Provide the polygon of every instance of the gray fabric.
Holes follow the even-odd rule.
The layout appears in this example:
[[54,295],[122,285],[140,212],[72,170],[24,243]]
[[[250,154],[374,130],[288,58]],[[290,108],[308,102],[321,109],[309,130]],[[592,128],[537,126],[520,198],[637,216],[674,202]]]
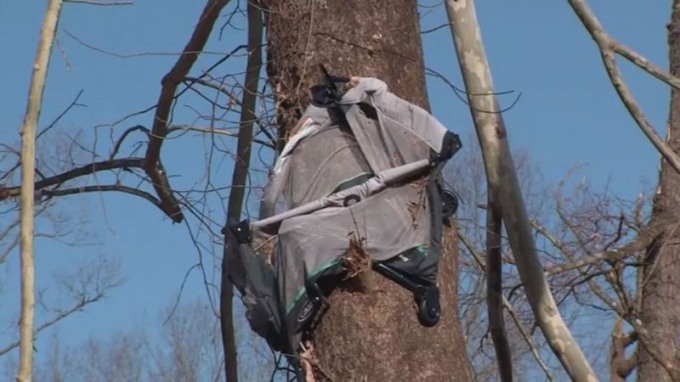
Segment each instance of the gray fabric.
[[[285,182],[289,177],[291,165],[290,160],[291,155],[301,141],[328,125],[330,119],[327,110],[310,105],[307,109],[294,129],[297,133],[288,140],[277,160],[273,169],[269,175],[269,181],[265,187],[264,194],[261,202],[260,211],[260,220],[269,217],[276,213],[277,209],[277,202]],[[293,207],[284,205],[280,208],[284,210]]]
[[290,166],[295,170],[288,173],[282,197],[289,201],[293,208],[301,205],[329,195],[341,182],[361,174],[371,172],[354,137],[345,129],[335,126],[331,128],[322,129],[299,143],[290,161]]
[[424,170],[429,168],[429,160],[421,160],[412,163],[383,171],[376,176],[359,185],[351,187],[328,196],[317,199],[277,215],[259,221],[252,224],[253,227],[264,227],[282,222],[287,219],[304,214],[308,214],[327,207],[343,207],[344,199],[351,195],[358,196],[359,200],[363,200],[387,187],[399,182],[410,176],[422,174]]
[[[328,110],[309,106],[275,164],[261,202],[260,220],[251,224],[254,248],[266,247],[270,240],[275,240],[273,259],[280,302],[289,310],[304,292],[305,274],[311,277],[337,263],[345,256],[351,238],[360,240],[364,250],[375,261],[385,261],[413,248],[428,248],[431,244],[432,213],[424,176],[431,170],[429,160],[431,151],[440,152],[447,129],[426,111],[397,97],[388,91],[385,83],[375,78],[359,78],[357,85],[344,95],[341,102],[346,122],[329,117]],[[368,181],[334,192],[339,185],[368,175]],[[356,196],[360,201],[348,207],[343,204],[348,196]],[[436,260],[428,257],[425,263],[436,264]],[[413,183],[411,177],[423,179]],[[422,256],[433,256],[425,250]]]
[[[386,260],[415,246],[427,246],[430,240],[429,217],[422,188],[408,184],[397,188],[390,188],[349,208],[333,207],[322,209],[310,214],[297,216],[284,221],[279,230],[279,244],[281,260],[285,261],[286,280],[279,283],[281,298],[288,309],[302,289],[304,271],[312,275],[345,256],[351,238],[360,242],[364,250],[374,260],[379,261]],[[409,209],[409,205],[422,207]]]
[[[364,78],[359,81],[358,85],[346,93],[343,99],[345,112],[349,123],[375,173],[387,168],[398,166],[428,157],[430,149],[440,153],[443,139],[447,129],[435,118],[425,110],[394,95],[387,90],[387,86],[382,80],[371,78]],[[365,112],[366,108],[360,108],[355,102],[362,101],[372,106],[377,115],[377,121]]]

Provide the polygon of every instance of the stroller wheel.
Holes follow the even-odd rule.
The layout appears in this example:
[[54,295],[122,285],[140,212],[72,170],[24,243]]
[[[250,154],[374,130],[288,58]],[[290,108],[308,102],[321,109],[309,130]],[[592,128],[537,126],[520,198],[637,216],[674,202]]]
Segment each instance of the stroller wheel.
[[440,321],[440,315],[439,292],[437,287],[433,285],[434,286],[427,287],[424,292],[416,296],[416,300],[418,308],[417,316],[420,324],[426,327],[433,327]]
[[442,201],[442,213],[445,218],[449,218],[454,215],[457,211],[459,205],[459,201],[457,196],[453,192],[446,190],[444,190],[441,195]]

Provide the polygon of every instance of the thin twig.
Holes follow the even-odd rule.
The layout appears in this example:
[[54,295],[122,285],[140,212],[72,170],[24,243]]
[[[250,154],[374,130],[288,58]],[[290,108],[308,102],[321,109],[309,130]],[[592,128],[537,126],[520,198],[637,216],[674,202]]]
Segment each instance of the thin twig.
[[666,231],[666,225],[655,222],[651,222],[645,229],[641,231],[638,237],[622,246],[608,251],[603,251],[591,254],[586,257],[574,260],[565,264],[548,267],[545,269],[546,274],[555,275],[567,272],[576,269],[591,265],[598,264],[604,261],[615,261],[624,259],[646,249],[650,245]]
[[79,98],[80,98],[84,91],[81,89],[78,93],[74,99],[56,118],[44,129],[36,135],[36,140],[40,138],[44,134],[55,126],[58,122],[62,118],[75,106],[85,106],[78,103]]
[[[233,137],[238,137],[238,133],[234,133],[226,130],[221,129],[200,127],[187,125],[178,125],[174,126],[170,126],[168,129],[168,135],[173,132],[178,130],[185,131],[192,131],[211,134],[222,135]],[[276,149],[273,143],[254,138],[253,137],[252,142],[253,142],[272,149]]]
[[[80,300],[70,308],[60,312],[50,319],[37,327],[34,332],[34,337],[41,332],[73,314],[79,312],[86,306],[99,300],[105,295],[101,292],[92,297],[84,298]],[[16,341],[7,345],[0,349],[0,357],[19,346],[20,341]]]
[[127,5],[131,5],[134,3],[131,1],[118,1],[110,2],[91,0],[64,0],[65,3],[71,3],[91,5],[98,6],[116,6]]
[[128,53],[122,53],[112,52],[98,47],[88,43],[76,36],[67,29],[65,28],[60,29],[68,36],[76,42],[84,47],[96,52],[118,58],[126,59],[152,56],[153,57],[178,56],[201,54],[204,55],[213,55],[224,56],[224,51],[193,51],[171,52],[150,52]]
[[140,125],[136,125],[125,130],[118,140],[117,140],[111,153],[108,160],[113,160],[118,153],[123,142],[128,135],[136,131],[141,131],[145,132],[148,138],[150,133],[149,129],[144,126]]
[[224,94],[229,98],[230,102],[234,103],[240,107],[242,107],[240,100],[236,97],[227,88],[222,85],[216,84],[207,80],[200,78],[187,76],[185,79],[190,82],[197,83],[201,85],[218,91]]

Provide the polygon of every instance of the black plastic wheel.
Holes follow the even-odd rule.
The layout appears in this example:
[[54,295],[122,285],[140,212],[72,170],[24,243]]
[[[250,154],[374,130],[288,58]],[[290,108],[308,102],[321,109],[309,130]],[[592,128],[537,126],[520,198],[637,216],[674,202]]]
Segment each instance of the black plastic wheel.
[[452,192],[444,189],[441,196],[442,200],[442,213],[445,218],[448,218],[454,215],[457,211],[459,205],[459,201],[457,196]]
[[417,316],[420,324],[426,327],[433,327],[439,322],[441,315],[439,300],[439,292],[436,286],[430,286],[420,295],[416,296],[416,300],[418,307]]

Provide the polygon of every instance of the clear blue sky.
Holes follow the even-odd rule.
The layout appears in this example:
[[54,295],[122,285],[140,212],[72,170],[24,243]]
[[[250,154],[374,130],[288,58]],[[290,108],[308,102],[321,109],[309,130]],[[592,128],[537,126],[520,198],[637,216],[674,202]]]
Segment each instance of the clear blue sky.
[[[504,115],[512,147],[527,149],[551,183],[559,180],[576,163],[588,164],[584,172],[593,184],[600,187],[607,181],[619,197],[632,198],[641,190],[641,181],[656,182],[658,157],[619,101],[605,73],[595,45],[565,1],[520,0],[511,2],[477,1],[478,13],[497,91],[515,90],[523,94],[518,104]],[[163,55],[118,58],[88,49],[67,35],[65,30],[95,47],[122,54],[149,52],[179,52],[183,48],[205,2],[170,0],[141,0],[128,7],[95,7],[66,3],[57,35],[64,55],[56,48],[52,59],[41,121],[43,127],[65,108],[82,88],[84,92],[80,101],[89,107],[73,110],[58,126],[64,132],[81,130],[91,139],[96,124],[111,122],[127,114],[155,104],[163,77],[177,56]],[[87,230],[96,232],[97,245],[82,247],[62,245],[50,240],[37,240],[38,284],[49,288],[51,272],[74,269],[86,259],[106,254],[122,259],[126,283],[103,301],[59,325],[58,330],[73,342],[133,326],[139,319],[156,318],[159,307],[164,306],[177,294],[185,272],[199,260],[185,225],[173,225],[148,203],[126,195],[107,194],[103,197],[70,197],[61,208],[87,212]],[[0,69],[4,91],[0,97],[0,143],[17,144],[31,71],[46,1],[6,0],[0,3]],[[591,5],[608,32],[662,67],[667,67],[665,26],[670,12],[670,2],[652,1],[643,6],[632,0],[607,1],[591,0]],[[172,140],[163,148],[163,161],[175,187],[188,188],[202,176],[203,142],[198,138]],[[625,62],[621,63],[626,79],[651,122],[664,135],[669,89]],[[429,77],[428,87],[433,114],[454,131],[465,136],[473,131],[469,111],[440,80]],[[445,28],[423,36],[426,65],[463,87],[449,31]],[[14,253],[0,273],[0,341],[15,333],[12,323],[18,309],[18,252]],[[227,52],[244,41],[244,32],[227,29],[220,41],[215,33],[207,50],[220,53]],[[423,31],[446,22],[445,9],[441,6],[421,9]],[[191,273],[185,291],[185,296],[206,296],[199,272]],[[228,184],[232,164],[226,163],[213,171],[217,185]],[[135,123],[151,126],[152,114],[146,114],[113,128],[115,135]],[[190,123],[194,118],[186,103],[177,106],[176,120]],[[234,59],[222,72],[240,72],[243,67],[243,59]],[[221,55],[203,56],[196,68],[204,69]],[[215,220],[223,220],[219,205],[212,205]],[[504,107],[511,103],[513,95],[500,98]],[[244,27],[244,17],[238,17],[236,26]],[[101,152],[108,152],[106,143],[101,143]],[[215,262],[206,254],[206,265]],[[65,56],[71,66],[67,71]],[[439,4],[432,0],[423,4]]]

